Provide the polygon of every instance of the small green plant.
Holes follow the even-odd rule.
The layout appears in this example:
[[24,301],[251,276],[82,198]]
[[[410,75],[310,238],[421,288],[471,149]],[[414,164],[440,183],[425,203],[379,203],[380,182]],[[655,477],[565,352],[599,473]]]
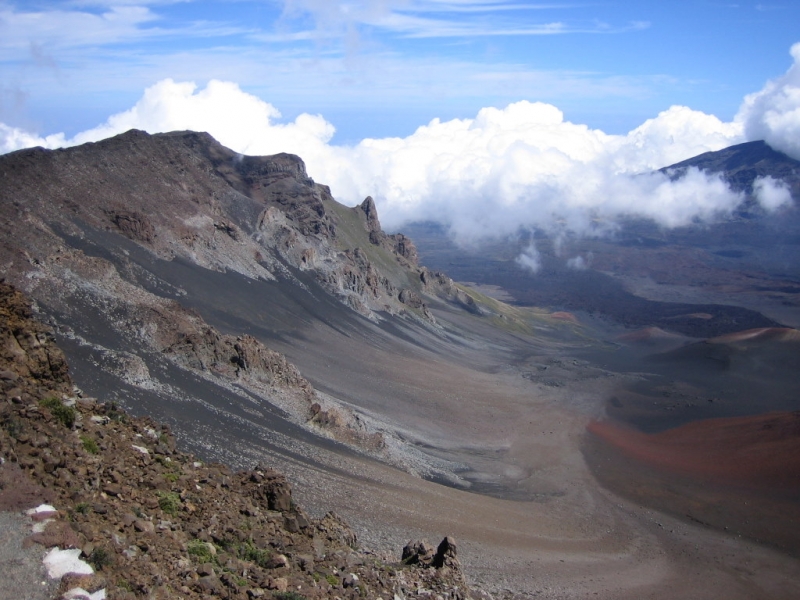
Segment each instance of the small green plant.
[[117,585],[119,588],[128,592],[132,592],[133,590],[131,583],[124,579],[120,579],[117,583]]
[[198,539],[196,539],[189,542],[187,548],[188,554],[196,558],[200,562],[214,562],[215,557],[208,543]]
[[41,400],[40,405],[49,410],[53,417],[67,427],[72,428],[75,422],[77,411],[72,407],[66,406],[56,397],[51,396]]
[[10,418],[3,422],[3,427],[11,438],[16,439],[22,432],[22,426],[18,420]]
[[181,507],[181,503],[179,495],[174,492],[159,491],[158,494],[158,504],[162,511],[172,516],[176,515]]
[[338,586],[339,584],[339,579],[334,575],[330,574],[326,576],[326,581],[332,586]]
[[166,480],[173,483],[179,479],[183,474],[179,464],[166,457],[161,456],[157,456],[156,460],[167,471],[163,474]]
[[111,403],[111,406],[107,410],[107,415],[111,421],[126,423],[128,418],[126,413],[121,409],[120,409],[116,403]]
[[101,571],[112,563],[112,558],[108,551],[101,547],[99,547],[94,549],[88,558],[88,562],[98,571]]
[[266,567],[272,555],[271,551],[257,548],[252,542],[248,541],[240,544],[236,553],[241,560],[243,560],[255,563],[263,568]]
[[296,592],[292,591],[287,591],[285,592],[280,592],[276,593],[273,597],[279,600],[306,600],[306,597]]
[[74,511],[78,513],[84,515],[88,514],[90,510],[90,505],[86,502],[80,502],[75,505]]
[[94,455],[98,454],[100,450],[98,445],[96,441],[92,438],[87,435],[81,435],[80,438],[82,442],[84,449],[87,452]]

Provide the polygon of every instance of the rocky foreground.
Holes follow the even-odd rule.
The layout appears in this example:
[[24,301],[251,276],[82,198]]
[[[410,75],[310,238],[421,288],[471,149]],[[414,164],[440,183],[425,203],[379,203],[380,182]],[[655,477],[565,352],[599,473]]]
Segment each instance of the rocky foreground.
[[448,537],[436,549],[425,541],[410,542],[396,560],[358,549],[356,535],[333,512],[313,520],[293,501],[290,486],[285,477],[263,464],[249,471],[235,472],[220,464],[205,464],[178,450],[169,429],[146,418],[133,418],[110,403],[86,397],[73,387],[63,355],[44,326],[35,321],[26,299],[10,286],[0,282],[0,510],[21,511],[47,502],[59,510],[50,522],[27,541],[47,548],[78,549],[82,559],[94,567],[94,575],[64,575],[59,590],[62,595],[78,588],[95,599],[103,589],[107,598],[310,598],[462,598],[489,597],[466,586],[456,554],[456,543]]

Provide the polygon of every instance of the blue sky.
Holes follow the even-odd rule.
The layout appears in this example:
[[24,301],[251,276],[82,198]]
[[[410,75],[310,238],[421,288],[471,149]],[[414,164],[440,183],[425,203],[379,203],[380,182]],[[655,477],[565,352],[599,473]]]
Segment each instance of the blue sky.
[[435,117],[445,119],[473,117],[482,106],[502,107],[519,100],[550,102],[562,109],[567,119],[612,133],[625,133],[676,103],[731,120],[746,94],[759,90],[767,80],[783,73],[791,63],[787,49],[800,39],[800,3],[782,0],[773,4],[717,2],[537,2],[506,0],[180,0],[27,0],[0,3],[0,122],[44,135],[60,131],[71,136],[133,105],[147,87],[165,78],[202,84],[211,79],[228,80],[277,107],[287,120],[303,112],[322,115],[336,127],[335,143],[353,143],[365,137],[406,136]]
[[[499,0],[0,0],[0,153],[37,145],[53,148],[94,141],[137,127],[151,133],[189,129],[209,132],[224,145],[242,154],[298,153],[315,180],[330,185],[336,199],[351,205],[373,195],[385,227],[396,230],[409,221],[427,219],[443,222],[462,243],[538,229],[558,237],[613,234],[621,217],[635,215],[671,227],[726,218],[744,199],[718,179],[695,171],[675,182],[653,171],[704,152],[759,139],[800,160],[800,2],[752,3],[708,2],[538,2]],[[780,210],[792,200],[782,183],[766,179],[757,183],[758,199],[766,210]],[[536,247],[526,250],[524,265],[536,266]],[[580,257],[564,257],[573,264],[588,264]]]

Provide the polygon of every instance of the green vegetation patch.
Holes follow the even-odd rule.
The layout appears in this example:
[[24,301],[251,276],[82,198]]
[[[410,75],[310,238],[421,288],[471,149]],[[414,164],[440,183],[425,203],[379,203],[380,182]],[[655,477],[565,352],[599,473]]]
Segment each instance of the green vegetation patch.
[[94,439],[87,435],[81,435],[80,438],[83,445],[85,451],[91,454],[95,455],[99,453],[100,449],[97,443]]
[[279,600],[306,600],[306,597],[296,592],[292,591],[287,591],[285,592],[280,592],[276,593],[273,597]]
[[181,508],[180,496],[174,492],[166,492],[162,491],[158,493],[158,505],[164,512],[172,516],[175,516]]
[[238,545],[236,553],[241,560],[252,562],[265,569],[272,556],[272,552],[268,550],[258,548],[251,541],[247,541]]
[[72,428],[75,422],[77,414],[75,408],[64,405],[58,398],[50,396],[39,401],[41,406],[48,409],[55,419],[62,423],[65,427]]
[[101,571],[112,563],[112,557],[110,553],[102,547],[99,547],[94,549],[88,558],[88,562],[94,567],[96,571]]
[[216,557],[209,543],[196,539],[189,542],[187,549],[188,554],[196,558],[200,563],[211,562],[215,562]]

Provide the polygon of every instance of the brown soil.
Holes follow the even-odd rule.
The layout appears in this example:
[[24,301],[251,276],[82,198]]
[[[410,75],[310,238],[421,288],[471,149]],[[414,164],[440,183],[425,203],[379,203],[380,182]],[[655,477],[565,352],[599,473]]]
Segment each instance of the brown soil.
[[796,555],[800,553],[800,415],[796,412],[699,421],[655,434],[647,434],[606,421],[592,421],[587,428],[591,435],[586,444],[586,454],[596,476],[609,488],[635,500],[701,524],[766,543]]
[[774,413],[749,417],[712,419],[696,422],[655,434],[647,434],[605,421],[594,421],[587,426],[588,431],[624,452],[628,456],[662,470],[711,482],[729,485],[751,486],[773,490],[784,490],[790,493],[800,492],[800,412],[787,413]]

